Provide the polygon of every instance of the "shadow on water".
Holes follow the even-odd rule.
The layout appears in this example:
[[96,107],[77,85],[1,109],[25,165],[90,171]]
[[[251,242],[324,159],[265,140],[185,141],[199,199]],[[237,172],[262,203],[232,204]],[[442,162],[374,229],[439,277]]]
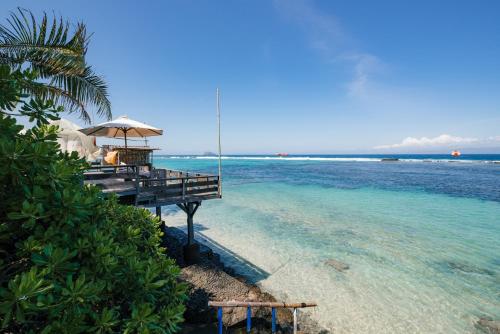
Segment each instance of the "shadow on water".
[[209,230],[209,228],[199,223],[194,223],[193,225],[195,232],[198,232],[196,233],[201,234],[200,232],[204,231]]
[[[195,234],[195,238],[204,245],[210,248],[215,253],[220,255],[225,265],[232,268],[239,275],[244,277],[250,283],[254,284],[269,277],[270,273],[257,266],[231,250],[202,233],[210,228],[198,223],[194,223]],[[187,227],[178,228],[186,233]]]

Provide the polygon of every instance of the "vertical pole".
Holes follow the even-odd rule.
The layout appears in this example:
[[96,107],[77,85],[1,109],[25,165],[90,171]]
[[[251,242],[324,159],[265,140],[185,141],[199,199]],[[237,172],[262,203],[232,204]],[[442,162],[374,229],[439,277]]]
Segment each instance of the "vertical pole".
[[161,214],[162,210],[161,206],[157,206],[156,209],[156,215],[161,221]]
[[296,334],[297,334],[297,308],[294,308],[293,311],[293,333]]
[[124,162],[127,164],[128,164],[128,154],[127,139],[127,130],[128,129],[124,128],[121,130],[124,132],[125,144],[125,157],[127,160],[127,161]]
[[[134,172],[135,180],[135,186],[136,190],[135,199],[135,204],[137,207],[138,201],[138,200],[140,197],[140,177],[138,167],[137,165],[136,168],[132,167],[132,171]],[[127,170],[127,175],[129,172],[129,167],[127,167],[126,172]]]
[[276,310],[273,306],[272,311],[272,333],[276,333]]
[[125,146],[125,150],[127,150],[127,145],[128,147],[127,142],[127,129],[123,128],[122,132],[123,131],[124,132]]
[[218,131],[218,174],[219,178],[218,187],[218,194],[220,198],[222,195],[222,185],[221,164],[221,139],[220,112],[220,98],[219,89],[218,87],[216,91],[217,99],[217,111]]
[[218,333],[221,334],[222,334],[223,329],[222,314],[222,307],[218,307]]
[[201,204],[201,202],[186,202],[188,203],[178,204],[178,206],[187,214],[187,241],[183,248],[184,258],[185,262],[189,265],[198,262],[200,254],[200,249],[199,244],[196,243],[194,237],[194,226],[193,219],[194,215]]
[[187,206],[187,214],[188,234],[188,245],[192,245],[194,242],[194,234],[193,217],[193,213],[194,209],[193,206],[194,204],[190,202],[191,203],[187,203],[186,208]]
[[251,331],[251,308],[249,305],[247,308],[247,333],[250,333]]
[[[185,180],[187,180],[183,177],[181,180],[182,186],[182,197],[183,201],[185,199],[186,189],[186,184]],[[182,178],[182,173],[181,176]]]
[[161,215],[162,211],[162,207],[161,206],[157,206],[156,209],[156,215],[160,221],[160,229],[163,230],[166,228],[165,222],[162,219]]

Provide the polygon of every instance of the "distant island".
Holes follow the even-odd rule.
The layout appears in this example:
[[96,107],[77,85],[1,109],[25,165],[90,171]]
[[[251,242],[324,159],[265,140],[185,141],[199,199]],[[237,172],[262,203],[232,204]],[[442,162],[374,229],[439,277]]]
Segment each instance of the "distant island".
[[201,155],[204,156],[217,156],[217,154],[209,151],[205,152]]

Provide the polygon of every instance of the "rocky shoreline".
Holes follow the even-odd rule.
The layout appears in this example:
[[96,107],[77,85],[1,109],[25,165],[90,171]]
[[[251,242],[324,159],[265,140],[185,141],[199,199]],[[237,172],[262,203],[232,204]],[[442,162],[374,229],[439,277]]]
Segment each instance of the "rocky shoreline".
[[[248,283],[243,277],[239,277],[234,270],[228,267],[220,260],[220,256],[207,246],[201,244],[201,258],[197,264],[187,265],[184,261],[182,256],[183,252],[182,247],[187,241],[187,236],[182,230],[172,227],[165,227],[163,239],[168,255],[174,259],[181,268],[180,279],[188,284],[188,291],[189,299],[186,304],[185,323],[182,333],[214,333],[216,328],[216,310],[208,307],[208,300],[215,300],[224,301],[233,300],[258,301],[277,301],[272,295],[263,291],[257,286]],[[246,308],[224,308],[223,325],[233,333],[245,332],[246,318]],[[271,309],[264,308],[252,310],[252,317],[253,333],[269,333],[271,326]],[[293,319],[292,312],[287,309],[277,309],[278,333],[291,333],[293,329]],[[322,328],[305,314],[299,312],[299,330],[303,333],[330,333]]]
[[[197,264],[187,265],[183,258],[183,246],[187,241],[187,235],[180,229],[173,227],[164,227],[163,243],[167,250],[167,254],[174,259],[181,268],[180,279],[188,285],[188,292],[189,298],[186,304],[185,323],[181,334],[193,334],[216,333],[217,325],[216,310],[208,307],[208,300],[226,301],[233,300],[258,301],[277,301],[275,297],[256,286],[237,274],[232,268],[226,266],[221,260],[219,255],[206,245],[200,244],[201,257]],[[246,308],[224,308],[223,323],[228,333],[246,333]],[[252,333],[269,333],[271,326],[271,314],[270,309],[265,308],[252,310],[252,322],[253,328]],[[332,333],[318,324],[305,314],[299,312],[299,333]],[[293,317],[291,311],[287,309],[277,309],[278,333],[293,333]],[[500,334],[500,321],[484,317],[477,320],[474,327],[482,333],[491,334]],[[334,259],[330,259],[324,263],[341,272],[349,269],[349,265]]]

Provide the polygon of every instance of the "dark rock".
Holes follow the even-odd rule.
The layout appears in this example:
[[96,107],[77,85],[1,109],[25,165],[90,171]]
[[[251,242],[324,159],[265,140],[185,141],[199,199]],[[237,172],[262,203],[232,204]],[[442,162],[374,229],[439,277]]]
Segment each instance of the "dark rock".
[[350,268],[348,264],[344,263],[334,259],[330,259],[326,261],[325,260],[325,264],[330,266],[340,272],[343,272],[349,269]]
[[189,285],[189,300],[186,304],[186,310],[184,316],[185,320],[191,323],[209,323],[213,321],[214,314],[212,309],[208,307],[208,302],[211,298],[209,294],[205,290]]
[[[258,287],[247,282],[243,277],[237,276],[233,269],[225,266],[220,260],[220,256],[204,245],[200,245],[200,262],[188,266],[183,259],[183,246],[187,241],[187,236],[181,230],[169,227],[164,229],[163,243],[168,255],[176,260],[181,269],[180,279],[188,284],[188,300],[186,304],[186,311],[184,315],[186,324],[184,333],[201,333],[205,330],[214,329],[213,325],[217,320],[215,308],[208,307],[208,301],[228,301],[232,300],[247,301],[277,301],[274,297],[268,293],[264,292]],[[245,333],[246,321],[246,308],[224,308],[223,315],[224,327],[231,327],[231,333]],[[270,333],[271,308],[254,308],[252,312],[252,333]],[[278,333],[292,333],[293,325],[293,316],[290,309],[277,308]],[[321,330],[317,324],[309,318],[306,314],[299,312],[299,329],[304,333],[328,333]]]
[[348,238],[352,238],[357,237],[356,233],[351,230],[347,229],[339,229],[334,231],[334,235],[339,237]]
[[184,323],[180,331],[180,334],[211,334],[218,333],[217,330],[217,324],[213,323],[207,324],[194,324]]
[[494,272],[486,268],[482,268],[471,264],[456,262],[452,261],[448,261],[447,264],[449,268],[455,271],[460,271],[466,273],[471,273],[484,275],[493,276]]
[[489,318],[480,318],[476,323],[476,328],[477,328],[488,334],[500,334],[500,321],[496,320],[493,320]]
[[[189,298],[187,305],[186,320],[193,322],[205,322],[211,319],[216,321],[215,309],[209,310],[207,306],[209,300],[228,301],[232,300],[249,301],[276,301],[270,294],[264,293],[258,287],[248,284],[229,275],[219,268],[208,262],[204,262],[183,268],[181,272],[181,279],[189,284]],[[241,322],[246,320],[246,308],[224,308],[223,319],[224,326],[234,326]],[[290,310],[278,309],[278,316],[280,323],[291,323],[293,320]],[[252,316],[259,318],[270,318],[270,310],[266,308],[261,309],[252,309]]]

